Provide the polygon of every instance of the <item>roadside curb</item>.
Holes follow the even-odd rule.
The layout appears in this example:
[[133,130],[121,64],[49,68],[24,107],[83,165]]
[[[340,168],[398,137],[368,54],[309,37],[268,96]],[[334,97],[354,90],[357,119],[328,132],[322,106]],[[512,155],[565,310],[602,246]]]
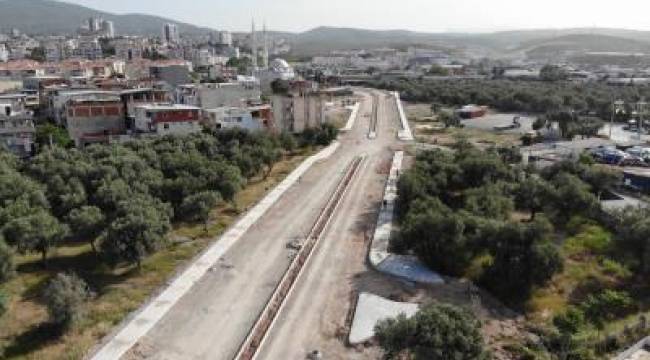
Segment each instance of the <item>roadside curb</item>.
[[398,151],[394,155],[389,176],[387,181],[380,211],[370,247],[369,260],[371,266],[380,272],[410,281],[432,285],[437,285],[445,283],[444,279],[438,274],[430,270],[415,257],[406,255],[398,255],[389,252],[389,247],[391,236],[393,230],[394,214],[397,196],[397,184],[402,166],[404,155],[404,151]]

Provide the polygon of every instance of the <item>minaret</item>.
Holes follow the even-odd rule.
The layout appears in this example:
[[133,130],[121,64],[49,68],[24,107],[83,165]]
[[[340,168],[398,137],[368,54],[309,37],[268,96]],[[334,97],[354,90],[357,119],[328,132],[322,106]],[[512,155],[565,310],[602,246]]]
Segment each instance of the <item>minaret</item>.
[[263,32],[264,49],[263,52],[263,67],[264,69],[268,69],[269,65],[269,49],[268,36],[266,27],[266,23],[264,23]]
[[258,68],[258,49],[257,38],[254,18],[252,21],[252,34],[251,32],[252,43],[251,47],[253,60],[252,58],[253,71],[256,71]]

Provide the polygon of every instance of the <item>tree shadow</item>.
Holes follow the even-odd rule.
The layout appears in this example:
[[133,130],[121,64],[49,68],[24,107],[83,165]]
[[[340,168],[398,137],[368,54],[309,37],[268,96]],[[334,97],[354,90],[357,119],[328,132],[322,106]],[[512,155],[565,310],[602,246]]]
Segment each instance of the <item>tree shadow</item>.
[[131,277],[139,273],[139,269],[132,267],[117,269],[112,269],[107,266],[101,264],[101,259],[99,255],[89,251],[80,254],[67,256],[56,256],[48,260],[45,266],[40,260],[24,263],[19,265],[16,270],[21,273],[47,275],[43,280],[35,283],[25,290],[24,296],[31,298],[36,298],[40,297],[43,290],[50,278],[58,273],[65,272],[73,272],[86,281],[93,291],[99,295],[103,294],[109,287],[122,283]]
[[59,327],[50,323],[42,323],[34,326],[16,337],[4,351],[3,358],[11,358],[22,357],[34,352],[57,340],[61,336],[61,331]]

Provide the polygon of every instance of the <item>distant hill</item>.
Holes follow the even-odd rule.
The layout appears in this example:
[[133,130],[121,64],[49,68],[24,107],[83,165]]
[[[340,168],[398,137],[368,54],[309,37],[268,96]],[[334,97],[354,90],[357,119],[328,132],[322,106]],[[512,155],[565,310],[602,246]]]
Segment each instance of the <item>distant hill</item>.
[[[386,47],[405,49],[409,46],[420,46],[445,50],[466,49],[475,56],[520,57],[527,55],[533,57],[550,58],[557,54],[572,51],[576,53],[593,52],[637,52],[650,53],[650,32],[620,29],[594,28],[518,30],[489,33],[426,33],[401,30],[384,30],[380,31],[349,28],[319,27],[312,30],[300,33],[273,33],[286,39],[293,45],[292,55],[307,56],[329,53],[334,50],[364,49]],[[140,14],[112,14],[73,4],[51,0],[0,0],[0,32],[15,28],[29,34],[58,34],[75,32],[84,20],[92,16],[99,16],[114,22],[117,34],[150,35],[160,35],[163,24],[170,22],[176,23],[183,34],[202,34],[213,30],[160,17]]]
[[650,53],[650,42],[615,36],[596,34],[573,34],[545,39],[539,39],[527,42],[521,45],[518,50],[525,52],[530,58],[547,58],[563,54],[582,54],[591,52],[624,53]]
[[291,40],[295,53],[302,55],[322,54],[335,50],[363,49],[384,47],[403,48],[410,46],[422,46],[445,49],[454,48],[457,44],[456,40],[465,36],[463,35],[448,33],[425,33],[402,30],[372,30],[349,28],[325,27],[320,27],[294,35]]
[[136,14],[127,14],[121,15],[103,12],[82,6],[51,0],[0,0],[0,31],[6,31],[12,28],[16,28],[28,34],[54,34],[71,33],[77,30],[83,20],[93,16],[99,16],[107,20],[114,21],[117,34],[150,35],[159,35],[164,24],[169,22],[177,24],[180,32],[190,34],[204,33],[210,30],[203,28],[155,16]]
[[423,33],[400,30],[380,31],[346,28],[320,27],[303,33],[297,34],[293,37],[294,53],[304,55],[321,54],[336,50],[382,47],[405,47],[412,45],[446,48],[481,48],[488,54],[501,55],[508,53],[517,53],[533,55],[546,55],[561,51],[572,50],[579,52],[650,52],[650,32],[643,31],[597,28],[584,28],[553,30],[546,29],[496,32],[492,33]]

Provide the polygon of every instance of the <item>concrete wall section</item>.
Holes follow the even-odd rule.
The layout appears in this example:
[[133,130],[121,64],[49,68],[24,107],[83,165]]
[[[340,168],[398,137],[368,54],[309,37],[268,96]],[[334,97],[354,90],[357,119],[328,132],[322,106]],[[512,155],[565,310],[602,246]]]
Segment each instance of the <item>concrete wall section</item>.
[[405,141],[413,141],[414,139],[409,125],[408,120],[405,114],[399,93],[395,91],[394,95],[396,99],[397,107],[400,119],[402,126],[402,130],[398,131],[398,139]]
[[430,270],[415,257],[393,254],[389,252],[389,248],[393,227],[395,207],[397,196],[397,184],[403,161],[404,153],[401,151],[395,153],[385,191],[381,208],[372,241],[369,256],[369,260],[372,266],[378,271],[410,281],[432,285],[445,283],[443,278],[438,274]]

